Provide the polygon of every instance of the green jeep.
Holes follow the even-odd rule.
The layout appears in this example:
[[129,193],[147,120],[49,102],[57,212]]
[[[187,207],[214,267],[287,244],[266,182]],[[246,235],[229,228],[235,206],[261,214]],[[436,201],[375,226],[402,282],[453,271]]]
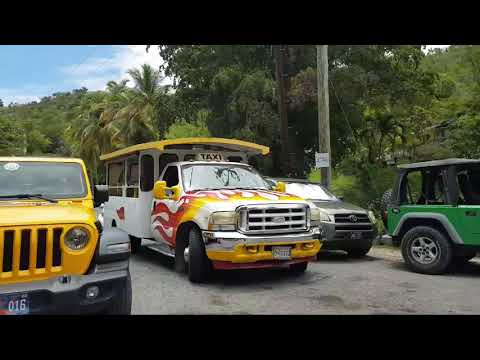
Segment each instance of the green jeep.
[[445,273],[453,263],[462,263],[472,259],[480,249],[480,160],[466,159],[447,159],[402,165],[398,165],[398,174],[384,218],[394,245],[401,246],[402,255],[409,268],[416,272],[428,274],[438,274]]

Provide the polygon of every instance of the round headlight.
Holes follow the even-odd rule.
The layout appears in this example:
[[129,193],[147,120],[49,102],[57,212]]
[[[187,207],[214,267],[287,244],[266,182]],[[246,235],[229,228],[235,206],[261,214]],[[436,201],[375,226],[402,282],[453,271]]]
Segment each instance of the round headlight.
[[89,232],[85,229],[77,227],[72,229],[68,231],[66,235],[65,234],[64,242],[67,247],[72,250],[80,250],[84,248],[85,248],[88,243],[90,237]]

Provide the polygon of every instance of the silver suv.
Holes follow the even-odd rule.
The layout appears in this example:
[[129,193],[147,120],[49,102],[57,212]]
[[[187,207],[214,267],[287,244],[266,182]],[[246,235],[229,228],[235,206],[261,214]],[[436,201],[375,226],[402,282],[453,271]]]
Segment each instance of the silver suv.
[[321,223],[326,232],[326,240],[322,246],[322,250],[341,250],[346,251],[351,257],[363,257],[368,253],[377,234],[375,223],[376,219],[373,213],[357,206],[343,201],[343,199],[335,196],[320,184],[301,179],[279,179],[265,178],[272,186],[280,181],[286,183],[286,192],[303,198],[309,201],[322,210]]

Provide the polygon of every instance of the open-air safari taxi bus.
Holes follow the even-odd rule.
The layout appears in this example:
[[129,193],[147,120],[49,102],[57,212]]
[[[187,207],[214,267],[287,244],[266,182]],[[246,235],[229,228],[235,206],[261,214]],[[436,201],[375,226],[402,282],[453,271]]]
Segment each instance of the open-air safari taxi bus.
[[286,194],[281,182],[273,192],[265,180],[248,162],[251,157],[269,154],[269,147],[239,140],[218,138],[185,138],[139,144],[100,156],[106,166],[109,200],[104,206],[104,227],[117,227],[129,233],[133,253],[143,244],[152,243],[150,247],[168,256],[174,257],[177,271],[187,271],[191,282],[206,282],[212,269],[263,268],[268,267],[288,267],[292,273],[298,274],[306,270],[309,261],[314,259],[321,246],[320,212],[315,206],[300,198]]

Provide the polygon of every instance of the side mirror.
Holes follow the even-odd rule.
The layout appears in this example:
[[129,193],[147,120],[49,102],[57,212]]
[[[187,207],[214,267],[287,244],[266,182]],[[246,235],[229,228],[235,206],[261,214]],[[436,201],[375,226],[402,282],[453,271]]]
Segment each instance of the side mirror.
[[170,187],[167,187],[165,181],[157,181],[154,186],[153,193],[153,197],[160,200],[168,199],[177,200],[180,198],[181,190],[180,186],[178,185]]
[[153,193],[153,197],[157,199],[165,199],[167,198],[166,191],[167,187],[166,186],[166,182],[164,181],[157,181],[154,185]]
[[180,198],[181,190],[180,186],[178,185],[177,185],[169,188],[167,188],[167,194],[169,198],[176,201]]
[[286,191],[286,184],[283,182],[277,182],[277,183],[274,189],[276,190],[274,191],[285,193]]
[[100,186],[94,186],[94,195],[93,193],[94,201],[94,207],[98,207],[109,200],[109,196],[108,189],[103,189],[98,187]]

